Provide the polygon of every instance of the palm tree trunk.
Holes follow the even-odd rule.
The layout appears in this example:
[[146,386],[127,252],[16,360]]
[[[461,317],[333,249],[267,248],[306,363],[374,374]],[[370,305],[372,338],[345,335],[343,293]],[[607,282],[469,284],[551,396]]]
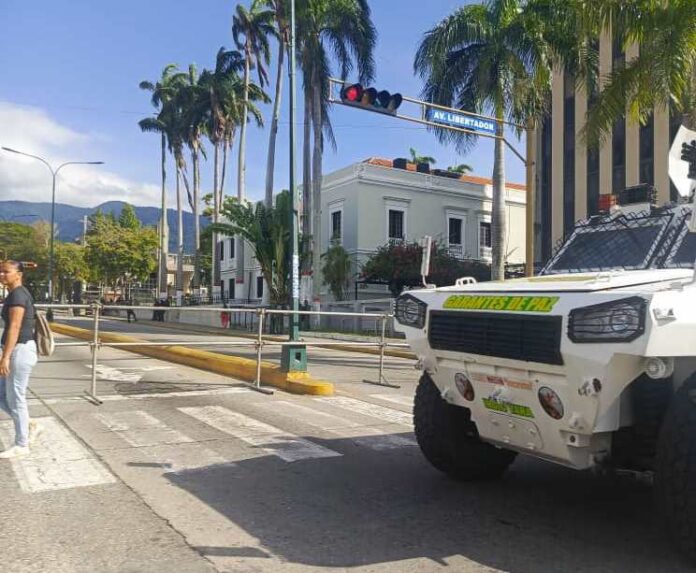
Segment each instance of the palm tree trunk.
[[279,45],[276,86],[274,106],[269,138],[266,180],[265,201],[266,207],[271,208],[273,203],[274,163],[275,165],[275,152],[282,91],[283,68],[285,52],[285,46],[282,40],[279,40]]
[[[219,184],[219,151],[220,141],[214,142],[214,171],[213,194],[213,224],[217,224],[219,219],[219,197],[220,193]],[[218,247],[217,243],[218,239],[217,233],[212,232],[211,259],[211,277],[210,292],[212,296],[217,290],[220,272],[219,271],[219,266]]]
[[196,142],[192,151],[193,183],[193,200],[194,204],[192,209],[194,217],[194,244],[195,248],[194,255],[194,264],[193,287],[195,294],[200,294],[200,231],[199,208],[199,195],[200,179],[199,164],[198,147]]
[[302,232],[305,237],[310,237],[312,233],[312,202],[311,169],[311,126],[312,102],[310,88],[306,87],[305,89],[303,154],[303,189],[302,200],[303,204],[302,221]]
[[318,82],[314,82],[312,108],[313,137],[312,186],[313,232],[312,266],[313,272],[312,290],[314,300],[318,300],[322,280],[320,268],[321,264],[321,250],[322,246],[321,227],[321,197],[322,175],[322,154],[323,150],[322,131],[322,88]]
[[183,276],[183,263],[184,251],[183,228],[183,209],[180,169],[177,165],[176,172],[177,230],[177,258],[176,281],[176,289],[177,305],[180,305],[183,294],[184,283]]
[[220,209],[223,201],[224,194],[224,190],[226,175],[226,170],[228,151],[228,149],[232,144],[223,139],[223,154],[221,172],[220,184],[219,205]]
[[241,202],[245,197],[245,148],[246,140],[247,118],[249,92],[250,72],[250,55],[248,52],[245,58],[244,81],[244,97],[241,124],[240,142],[239,146],[238,165],[238,198]]
[[504,153],[502,114],[497,114],[497,118],[501,121],[497,123],[494,155],[493,178],[493,198],[491,227],[492,253],[491,280],[504,280],[506,237],[506,222],[505,213],[506,209],[505,192],[505,176]]
[[159,277],[158,284],[159,288],[158,295],[161,297],[167,295],[167,281],[168,277],[167,268],[167,258],[168,248],[165,244],[165,239],[168,235],[165,231],[167,223],[166,196],[166,134],[162,131],[161,138],[161,176],[162,180],[161,203],[160,238],[159,245],[160,243]]

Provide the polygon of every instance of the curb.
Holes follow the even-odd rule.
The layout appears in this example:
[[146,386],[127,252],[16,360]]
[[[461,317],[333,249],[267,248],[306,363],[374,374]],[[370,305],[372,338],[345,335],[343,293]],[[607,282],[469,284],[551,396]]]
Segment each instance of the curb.
[[[249,359],[175,345],[159,347],[147,346],[118,347],[119,349],[232,377],[254,383],[256,376],[256,361]],[[330,396],[334,394],[334,387],[332,383],[314,378],[306,373],[288,373],[281,371],[277,365],[267,362],[261,362],[261,382],[295,394]],[[51,331],[87,341],[92,341],[94,333],[85,329],[58,323],[51,323]],[[100,343],[117,342],[137,343],[143,340],[126,335],[111,333],[100,333],[99,338]]]
[[[153,321],[141,320],[148,325],[169,330],[187,330],[204,334],[220,334],[226,336],[231,336],[241,338],[256,339],[257,335],[244,333],[216,327],[208,327],[185,323],[160,323]],[[338,345],[328,342],[317,347],[330,349],[354,353],[360,353],[378,356],[380,355],[379,349],[360,346]],[[416,360],[417,356],[413,353],[407,350],[391,350],[387,348],[384,353],[385,356]],[[283,342],[287,340],[286,338],[270,335],[263,335],[264,340]],[[301,341],[307,341],[301,337]],[[311,336],[307,338],[315,338]]]

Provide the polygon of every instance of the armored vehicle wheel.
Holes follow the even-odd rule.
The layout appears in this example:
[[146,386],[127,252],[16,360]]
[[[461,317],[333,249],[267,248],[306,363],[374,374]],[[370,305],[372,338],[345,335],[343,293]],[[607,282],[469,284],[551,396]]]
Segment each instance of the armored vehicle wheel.
[[415,434],[419,445],[427,460],[437,469],[456,479],[463,480],[481,480],[499,478],[514,459],[517,453],[495,447],[480,440],[475,424],[471,421],[469,409],[448,404],[441,396],[440,392],[428,375],[424,374],[421,378],[417,389],[414,407]]
[[655,498],[670,536],[684,553],[692,560],[696,560],[696,497],[693,492],[696,487],[696,373],[692,375],[673,396],[662,426],[657,447],[655,467]]

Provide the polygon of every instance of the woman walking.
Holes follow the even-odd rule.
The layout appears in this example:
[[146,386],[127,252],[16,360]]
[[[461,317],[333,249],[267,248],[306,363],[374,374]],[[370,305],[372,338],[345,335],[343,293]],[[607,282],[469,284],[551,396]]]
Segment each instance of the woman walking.
[[9,291],[2,307],[1,315],[4,325],[0,346],[0,407],[12,417],[15,429],[15,444],[0,454],[1,459],[20,457],[29,453],[29,443],[38,433],[38,427],[29,418],[26,396],[30,374],[37,361],[37,350],[34,338],[34,324],[35,314],[32,296],[22,283],[24,269],[22,263],[15,261],[3,261],[0,265],[0,282],[6,286]]

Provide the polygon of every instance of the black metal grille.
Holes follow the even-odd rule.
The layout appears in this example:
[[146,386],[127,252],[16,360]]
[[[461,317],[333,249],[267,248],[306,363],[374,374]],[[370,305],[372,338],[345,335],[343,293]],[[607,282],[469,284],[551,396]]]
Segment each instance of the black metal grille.
[[428,335],[430,344],[433,349],[460,352],[559,365],[563,364],[560,348],[562,317],[555,316],[516,315],[509,313],[494,313],[451,311],[434,311],[430,312],[429,330]]

